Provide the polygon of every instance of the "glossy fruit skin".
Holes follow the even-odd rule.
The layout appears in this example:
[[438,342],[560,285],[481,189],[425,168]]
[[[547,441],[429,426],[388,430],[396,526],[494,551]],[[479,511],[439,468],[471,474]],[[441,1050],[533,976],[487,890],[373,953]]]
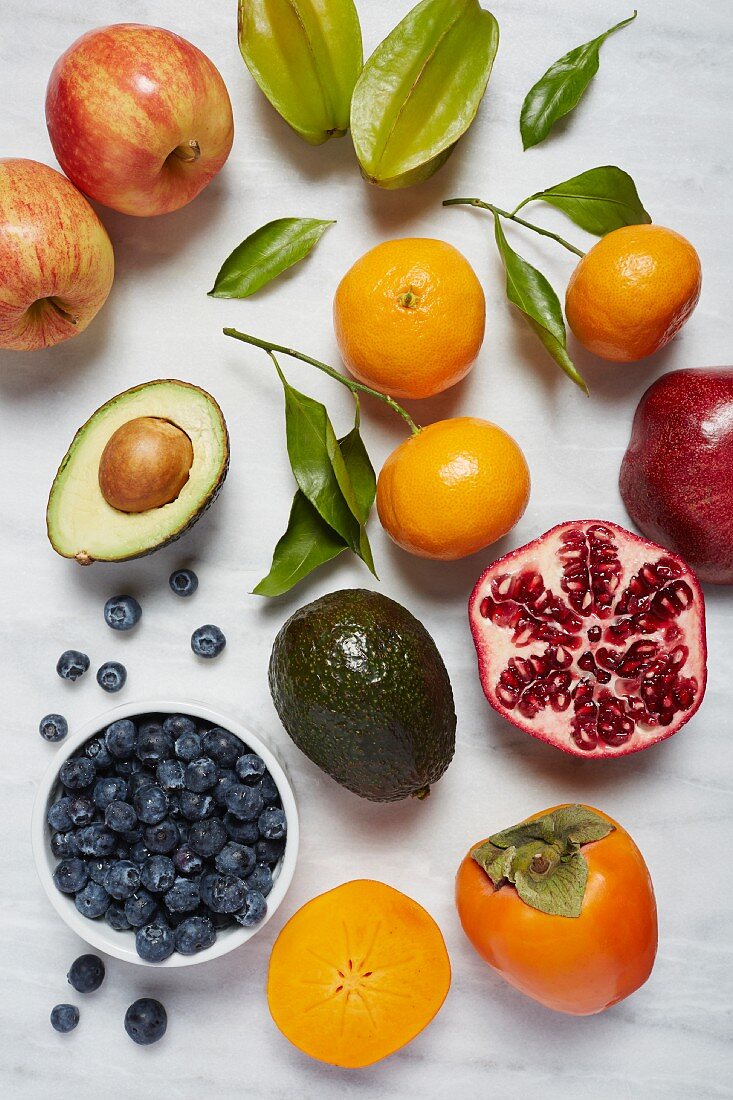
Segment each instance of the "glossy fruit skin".
[[525,512],[530,492],[530,473],[522,451],[510,435],[493,423],[473,417],[460,417],[433,423],[408,439],[389,455],[379,475],[376,500],[380,521],[393,540],[404,549],[417,556],[449,561],[464,557],[489,545],[509,532]]
[[[510,883],[496,890],[487,874],[471,857],[470,850],[459,867],[456,880],[456,904],[463,929],[473,946],[489,965],[516,989],[552,1010],[572,1015],[591,1015],[602,1011],[636,991],[649,978],[656,955],[658,935],[656,905],[652,883],[645,861],[629,834],[606,814],[592,810],[614,825],[614,831],[601,841],[581,846],[588,865],[588,878],[582,911],[578,918],[549,915],[524,904]],[[553,812],[547,809],[529,819]]]
[[[233,120],[230,99],[219,71],[201,51],[180,36],[161,28],[125,23],[95,29],[78,38],[55,63],[46,92],[46,120],[53,149],[65,173],[83,192],[103,204],[124,213],[145,216],[167,213],[188,204],[211,180],[226,162],[233,141]],[[188,161],[173,153],[179,148],[184,156],[195,157],[190,142],[196,142],[201,154]]]
[[111,242],[103,225],[83,195],[60,173],[47,165],[24,159],[0,159],[0,349],[27,351],[48,347],[82,333],[108,298],[114,276],[114,256]]
[[623,227],[608,233],[580,260],[569,281],[566,296],[566,316],[574,335],[585,348],[602,358],[619,362],[632,362],[653,354],[675,337],[696,306],[701,291],[701,267],[699,257],[691,243],[675,231],[653,224]]
[[696,572],[702,582],[733,585],[733,368],[677,369],[658,378],[643,395],[635,413],[630,441],[622,462],[619,483],[622,498],[631,519],[645,535],[680,554]]
[[348,271],[337,288],[333,310],[335,333],[342,359],[353,377],[379,391],[398,398],[425,398],[440,392],[455,384],[470,371],[482,344],[485,327],[485,297],[471,264],[450,243],[426,238],[407,238],[383,242],[363,255]]

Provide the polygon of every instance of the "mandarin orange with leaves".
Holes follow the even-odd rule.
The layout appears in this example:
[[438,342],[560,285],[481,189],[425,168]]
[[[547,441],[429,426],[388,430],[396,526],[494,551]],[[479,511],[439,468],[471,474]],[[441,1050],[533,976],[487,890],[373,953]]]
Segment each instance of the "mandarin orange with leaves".
[[448,242],[425,238],[407,238],[383,242],[364,254],[343,277],[336,291],[333,313],[336,338],[344,364],[355,378],[381,392],[398,398],[426,398],[451,387],[469,372],[479,352],[485,329],[485,297],[477,276],[464,256]]

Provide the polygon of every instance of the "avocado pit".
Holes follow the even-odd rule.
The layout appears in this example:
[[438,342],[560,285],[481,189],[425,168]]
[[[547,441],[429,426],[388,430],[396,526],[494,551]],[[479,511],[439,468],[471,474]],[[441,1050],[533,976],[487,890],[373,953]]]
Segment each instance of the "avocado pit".
[[188,480],[194,456],[191,440],[183,430],[169,420],[156,417],[139,417],[125,423],[115,431],[106,444],[99,463],[99,486],[105,500],[112,507],[125,513],[138,513],[161,507],[175,500]]

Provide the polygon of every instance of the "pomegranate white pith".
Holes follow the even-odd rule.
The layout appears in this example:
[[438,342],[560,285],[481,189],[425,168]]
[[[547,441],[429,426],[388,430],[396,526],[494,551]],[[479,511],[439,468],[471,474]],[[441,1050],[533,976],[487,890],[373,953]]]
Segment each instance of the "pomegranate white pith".
[[482,574],[469,600],[469,615],[484,692],[493,707],[516,726],[572,755],[610,757],[635,752],[672,735],[693,716],[702,701],[706,680],[704,597],[694,574],[680,557],[607,521],[582,520],[561,524],[527,545],[497,560]]

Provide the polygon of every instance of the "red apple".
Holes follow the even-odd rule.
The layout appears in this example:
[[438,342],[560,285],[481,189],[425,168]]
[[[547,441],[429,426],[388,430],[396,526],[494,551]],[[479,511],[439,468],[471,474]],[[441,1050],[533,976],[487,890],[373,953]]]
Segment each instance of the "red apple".
[[23,159],[0,159],[0,349],[32,350],[56,344],[83,331],[104,303],[110,290],[114,273],[113,249],[105,228],[84,196],[59,172],[45,164]]
[[118,24],[90,31],[72,44],[56,63],[49,81],[46,98],[46,120],[53,149],[63,170],[82,191],[102,204],[127,214],[147,216],[170,212],[187,204],[210,182],[226,161],[233,141],[233,120],[230,100],[221,75],[211,61],[192,44],[168,30],[135,24]]
[[637,527],[649,538],[677,552],[696,570],[701,580],[721,584],[733,584],[733,368],[675,370],[657,379],[641,398],[634,419],[630,442],[622,463],[619,488],[628,512]]

